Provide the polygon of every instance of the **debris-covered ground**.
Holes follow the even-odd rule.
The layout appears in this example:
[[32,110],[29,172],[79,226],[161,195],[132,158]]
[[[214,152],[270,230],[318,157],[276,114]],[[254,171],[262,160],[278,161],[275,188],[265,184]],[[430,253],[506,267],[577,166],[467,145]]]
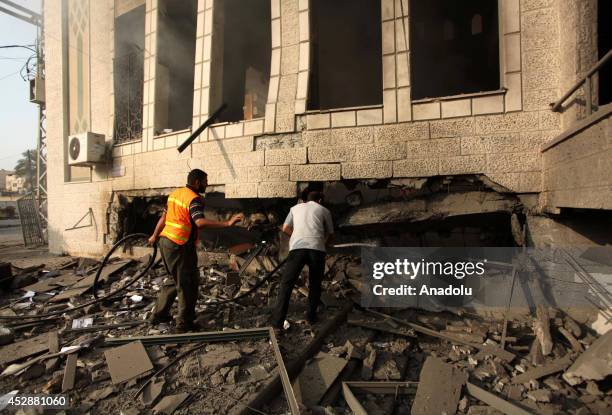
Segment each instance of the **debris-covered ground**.
[[[94,303],[92,287],[100,262],[91,259],[63,257],[28,258],[0,264],[1,303],[0,354],[1,394],[67,394],[71,400],[66,413],[114,414],[163,413],[193,414],[290,413],[289,401],[279,379],[280,371],[273,342],[264,330],[244,331],[268,326],[269,309],[275,299],[278,277],[262,280],[279,262],[264,253],[250,262],[248,254],[200,253],[201,280],[197,319],[206,332],[175,335],[173,322],[152,326],[146,323],[166,274],[159,260],[134,285],[110,298]],[[540,307],[534,314],[508,320],[487,318],[467,312],[429,312],[413,309],[395,311],[363,309],[358,305],[360,270],[358,258],[344,254],[329,255],[319,323],[310,326],[303,318],[309,287],[304,283],[296,287],[284,334],[277,339],[285,368],[292,380],[292,391],[300,405],[300,413],[343,414],[355,413],[382,414],[498,414],[555,413],[564,414],[612,414],[612,332],[602,335],[560,311]],[[145,248],[137,248],[111,260],[101,271],[97,294],[100,299],[125,285],[145,269],[150,259]],[[242,295],[238,301],[216,304]]]

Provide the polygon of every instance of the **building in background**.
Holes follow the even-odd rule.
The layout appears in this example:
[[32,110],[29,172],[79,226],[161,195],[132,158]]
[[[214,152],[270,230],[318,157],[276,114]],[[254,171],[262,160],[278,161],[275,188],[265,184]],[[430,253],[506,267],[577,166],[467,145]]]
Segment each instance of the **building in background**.
[[[609,222],[612,202],[610,78],[602,71],[587,95],[581,87],[559,113],[549,106],[579,81],[612,46],[604,32],[611,2],[607,0],[499,0],[464,2],[453,0],[184,0],[45,0],[45,23],[48,165],[49,241],[51,251],[97,256],[126,232],[152,232],[158,210],[171,190],[182,185],[190,168],[201,168],[209,173],[209,208],[282,213],[307,188],[323,188],[343,232],[385,245],[445,246],[450,245],[582,245],[611,243],[612,236],[603,234],[602,220]],[[110,158],[79,163],[89,143],[81,135],[87,132],[104,135]],[[176,148],[222,104],[228,105],[216,123],[181,154]],[[95,225],[63,233],[91,211]],[[589,98],[595,113],[587,113]]]
[[6,191],[12,193],[25,194],[26,190],[25,183],[25,179],[22,177],[20,177],[13,173],[6,176],[5,182],[6,184]]
[[0,192],[2,192],[7,191],[6,180],[7,176],[8,176],[15,173],[12,171],[7,170],[3,169],[0,169]]

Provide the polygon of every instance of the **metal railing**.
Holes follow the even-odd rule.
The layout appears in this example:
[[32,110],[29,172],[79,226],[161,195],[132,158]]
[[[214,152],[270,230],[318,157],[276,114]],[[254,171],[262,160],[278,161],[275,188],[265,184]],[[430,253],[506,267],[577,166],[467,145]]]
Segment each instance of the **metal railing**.
[[585,87],[585,95],[587,116],[591,115],[593,111],[592,92],[592,78],[599,70],[606,63],[612,58],[612,50],[610,50],[589,70],[587,74],[583,77],[565,94],[557,101],[551,104],[551,110],[554,112],[560,112],[563,104],[571,95],[584,85]]

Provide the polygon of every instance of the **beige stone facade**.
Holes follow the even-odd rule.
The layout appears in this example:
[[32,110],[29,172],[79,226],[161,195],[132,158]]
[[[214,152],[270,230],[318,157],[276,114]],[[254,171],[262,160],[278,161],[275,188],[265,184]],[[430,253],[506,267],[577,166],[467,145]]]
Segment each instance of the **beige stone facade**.
[[[270,78],[265,118],[215,125],[198,138],[185,152],[179,154],[176,147],[190,135],[190,130],[154,136],[158,0],[143,0],[146,9],[142,139],[113,146],[113,47],[115,4],[122,8],[134,7],[119,0],[79,0],[88,5],[89,36],[85,49],[76,50],[68,44],[65,20],[71,6],[69,0],[44,0],[45,27],[49,202],[49,238],[51,251],[99,255],[105,247],[109,205],[117,192],[178,187],[184,184],[186,173],[192,168],[202,168],[209,173],[209,184],[229,198],[295,198],[300,182],[357,179],[417,178],[444,175],[481,174],[514,193],[540,193],[543,188],[541,146],[557,137],[578,115],[552,113],[549,106],[597,57],[591,38],[578,37],[579,27],[595,27],[596,14],[584,15],[583,10],[593,9],[594,0],[499,0],[500,90],[428,100],[411,101],[410,41],[406,27],[411,24],[408,0],[381,0],[383,103],[378,106],[307,112],[310,61],[309,0],[271,0],[272,44]],[[79,53],[87,69],[87,113],[83,122],[92,132],[105,134],[112,149],[112,162],[96,166],[78,181],[71,180],[66,141],[71,131],[71,91],[76,85],[68,61]],[[198,0],[193,107],[193,130],[203,122],[212,110],[210,102],[215,34],[212,15],[219,0]],[[91,208],[97,226],[65,232]],[[575,63],[581,47],[579,68],[568,68],[565,62]]]

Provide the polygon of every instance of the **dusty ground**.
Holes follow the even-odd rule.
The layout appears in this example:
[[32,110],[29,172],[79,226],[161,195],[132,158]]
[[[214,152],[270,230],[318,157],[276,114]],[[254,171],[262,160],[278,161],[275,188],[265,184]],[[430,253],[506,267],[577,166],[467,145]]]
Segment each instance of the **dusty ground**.
[[[541,319],[535,316],[509,321],[505,351],[511,354],[510,360],[479,352],[483,345],[498,347],[502,331],[502,321],[467,313],[435,313],[412,309],[400,311],[382,310],[401,322],[411,322],[431,331],[462,340],[444,341],[356,307],[324,338],[315,359],[306,361],[306,369],[317,371],[317,359],[322,359],[321,376],[331,376],[316,402],[303,410],[304,414],[344,415],[352,413],[343,395],[340,381],[417,381],[409,394],[395,396],[355,392],[357,398],[370,414],[406,414],[417,406],[423,415],[445,412],[473,415],[498,413],[466,392],[466,379],[500,398],[535,413],[584,414],[608,414],[612,406],[610,378],[570,385],[562,377],[566,368],[515,384],[513,380],[525,373],[531,373],[568,357],[575,362],[598,338],[588,327],[581,327],[558,310]],[[159,266],[114,301],[107,301],[77,312],[66,312],[57,320],[25,324],[4,320],[14,333],[15,342],[58,331],[62,346],[85,345],[78,354],[75,386],[66,392],[71,399],[72,413],[109,414],[150,414],[163,397],[186,393],[190,395],[174,414],[238,414],[276,377],[277,365],[270,345],[265,339],[211,344],[179,361],[156,379],[163,382],[161,395],[153,402],[144,402],[134,394],[152,374],[194,344],[168,344],[145,347],[154,369],[121,384],[112,383],[104,352],[114,348],[104,342],[108,337],[143,336],[173,333],[173,323],[151,327],[146,321],[165,275],[163,267]],[[206,331],[266,327],[278,280],[273,279],[239,302],[216,308],[206,304],[213,298],[228,298],[250,289],[265,273],[264,269],[252,270],[243,275],[240,284],[229,284],[211,269],[224,273],[230,271],[229,262],[217,263],[223,255],[207,254],[210,260],[202,265],[198,319]],[[358,258],[339,254],[328,259],[329,276],[324,283],[324,291],[328,296],[320,311],[320,322],[311,326],[303,318],[306,307],[307,285],[295,290],[288,317],[289,327],[279,339],[280,349],[287,367],[301,355],[345,304],[358,297],[352,285],[359,276]],[[29,278],[28,284],[63,277],[91,278],[97,267],[96,261],[50,255],[44,248],[30,250],[6,241],[0,248],[0,261],[10,261],[19,275],[19,269],[45,264],[43,271],[57,270],[53,275],[37,269],[17,278]],[[0,378],[0,392],[60,393],[65,375],[66,356],[31,365],[26,371]],[[51,302],[53,296],[71,288],[38,292],[31,300],[21,298],[27,286],[12,289],[0,296],[0,309],[5,313],[40,315],[58,307],[73,307],[92,299],[90,292],[77,295],[58,305]],[[131,322],[142,323],[130,328],[101,329],[86,333],[71,331],[73,320],[91,316],[94,326]],[[105,292],[123,285],[132,278],[141,263],[137,263],[111,276],[101,288]],[[268,400],[258,411],[265,414],[286,414],[289,407],[280,390],[275,398]],[[299,401],[316,388],[309,378],[298,378]],[[458,370],[460,380],[451,381],[449,374]],[[340,361],[345,363],[336,373],[331,368]],[[428,363],[439,371],[434,373],[424,370]],[[453,409],[449,411],[438,406],[446,401]],[[210,356],[222,356],[212,365]],[[141,300],[131,300],[132,295],[142,296]],[[235,359],[223,360],[234,353]]]

